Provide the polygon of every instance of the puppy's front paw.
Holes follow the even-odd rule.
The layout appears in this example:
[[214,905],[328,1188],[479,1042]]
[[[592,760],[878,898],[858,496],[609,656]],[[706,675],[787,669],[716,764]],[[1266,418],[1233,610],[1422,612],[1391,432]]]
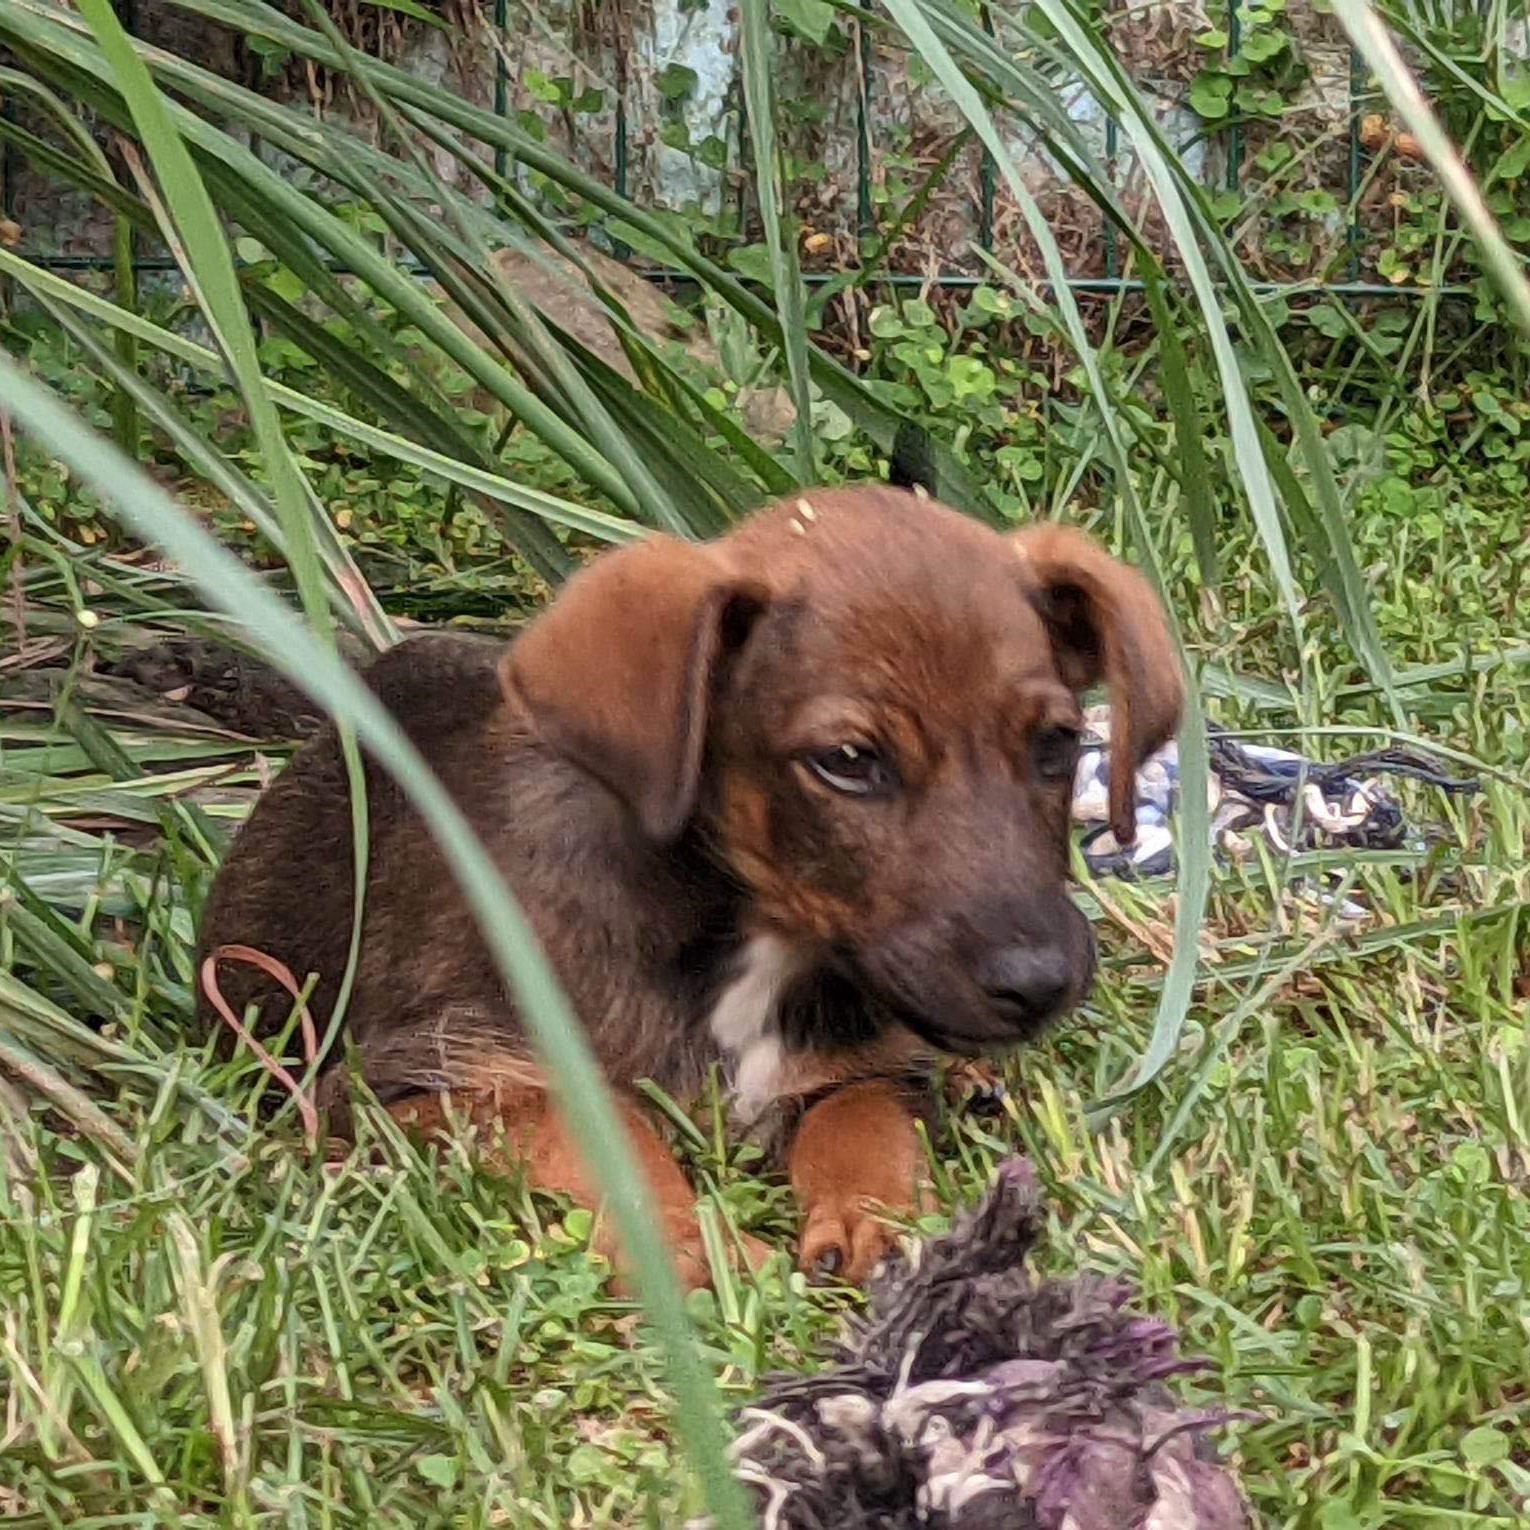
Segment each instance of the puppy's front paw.
[[880,1205],[860,1196],[812,1206],[806,1217],[799,1246],[798,1267],[810,1277],[832,1279],[848,1285],[863,1285],[879,1262],[897,1242],[899,1230]]

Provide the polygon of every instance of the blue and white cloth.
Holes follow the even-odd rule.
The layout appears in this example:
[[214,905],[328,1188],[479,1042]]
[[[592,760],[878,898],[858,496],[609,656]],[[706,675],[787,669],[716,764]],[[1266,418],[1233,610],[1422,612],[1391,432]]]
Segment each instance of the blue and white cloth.
[[[1409,822],[1385,778],[1405,776],[1454,792],[1479,791],[1478,781],[1448,776],[1417,751],[1391,747],[1325,765],[1288,750],[1243,742],[1214,727],[1207,738],[1211,767],[1207,787],[1214,849],[1229,859],[1240,860],[1252,855],[1261,836],[1276,856],[1323,849],[1423,849],[1426,836]],[[1102,705],[1086,712],[1083,748],[1076,775],[1072,817],[1083,832],[1079,849],[1094,875],[1145,878],[1169,875],[1175,868],[1172,821],[1178,805],[1180,777],[1178,745],[1173,741],[1144,763],[1137,776],[1137,838],[1131,846],[1119,846],[1108,824],[1110,708]],[[1338,911],[1346,918],[1364,917],[1364,910],[1346,900]]]

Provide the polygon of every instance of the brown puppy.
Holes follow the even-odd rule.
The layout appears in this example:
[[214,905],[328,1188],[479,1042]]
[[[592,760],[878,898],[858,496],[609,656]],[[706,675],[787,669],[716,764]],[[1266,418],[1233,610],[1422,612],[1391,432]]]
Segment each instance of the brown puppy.
[[[973,1056],[1017,1045],[1082,997],[1093,973],[1091,931],[1067,895],[1068,827],[1081,691],[1104,679],[1113,689],[1112,821],[1131,839],[1134,767],[1174,731],[1183,694],[1165,619],[1146,581],[1077,533],[1048,525],[1007,537],[902,490],[863,488],[814,492],[763,511],[720,542],[697,546],[659,536],[600,557],[507,650],[452,636],[415,639],[377,661],[368,679],[469,815],[526,911],[618,1091],[647,1076],[684,1100],[720,1062],[742,1120],[792,1126],[786,1163],[805,1218],[800,1263],[862,1280],[890,1240],[877,1209],[912,1207],[919,1159],[909,1094],[939,1055]],[[504,1139],[540,1184],[590,1199],[591,1188],[542,1091],[519,1021],[440,855],[392,780],[370,765],[371,856],[360,967],[345,1023],[366,1082],[397,1115],[433,1131],[445,1125],[440,1096]],[[319,980],[312,1008],[322,1030],[344,969],[352,912],[349,792],[332,730],[307,745],[260,802],[220,873],[202,923],[202,954],[243,943]],[[626,1110],[686,1279],[705,1278],[690,1189],[629,1095]],[[225,964],[221,987],[236,1010],[258,1001],[265,1035],[287,1018],[290,1002],[256,969]],[[332,1070],[323,1091],[342,1126],[345,1089]]]

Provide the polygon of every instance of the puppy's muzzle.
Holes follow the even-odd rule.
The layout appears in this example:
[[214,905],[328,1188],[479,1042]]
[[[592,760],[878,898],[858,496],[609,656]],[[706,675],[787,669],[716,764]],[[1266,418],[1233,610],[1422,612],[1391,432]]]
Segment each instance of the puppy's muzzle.
[[1069,1002],[1079,985],[1075,954],[1059,945],[1036,945],[1025,943],[997,947],[979,962],[975,977],[996,1018],[1020,1032],[1028,1032],[1054,1018]]
[[1024,1044],[1084,998],[1093,977],[1095,958],[1092,930],[1081,911],[1061,896],[1052,903],[981,909],[974,914],[913,924],[855,955],[861,976],[893,1004],[905,1025],[936,1047],[964,1056]]

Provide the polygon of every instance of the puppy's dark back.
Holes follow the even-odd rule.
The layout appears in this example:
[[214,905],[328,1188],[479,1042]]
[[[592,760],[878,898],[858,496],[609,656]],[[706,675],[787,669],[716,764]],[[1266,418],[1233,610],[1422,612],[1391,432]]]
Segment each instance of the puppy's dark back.
[[[337,731],[330,724],[302,748],[262,797],[236,838],[205,907],[199,932],[198,968],[208,953],[225,943],[248,945],[287,964],[301,983],[308,973],[320,973],[312,1004],[321,1023],[334,1006],[345,964],[354,909],[354,866],[349,784]],[[432,636],[409,640],[379,658],[362,677],[465,806],[480,795],[474,779],[491,775],[494,762],[486,757],[480,742],[502,700],[495,671],[499,644],[461,636]],[[368,757],[365,764],[370,835],[375,850],[394,840],[410,812],[400,788]],[[252,1002],[271,1003],[261,1014],[268,1026],[286,1007],[276,986],[255,968],[233,961],[220,967],[220,989],[237,1014]],[[198,1010],[204,1025],[219,1023],[198,982]]]
[[[713,1054],[686,1021],[704,1009],[707,995],[697,989],[731,932],[737,891],[696,840],[659,848],[645,839],[616,795],[545,746],[506,705],[496,670],[503,646],[458,635],[410,639],[377,661],[365,677],[465,813],[516,894],[607,1067],[622,1077],[651,1076],[676,1089],[694,1089]],[[385,1101],[416,1089],[464,1087],[495,1053],[526,1056],[526,1039],[485,944],[429,831],[387,772],[366,761],[370,854],[362,952],[344,1028],[372,1089]],[[305,746],[263,796],[234,843],[203,914],[197,963],[221,944],[247,944],[285,963],[299,982],[319,973],[311,1009],[321,1034],[331,1016],[343,975],[354,908],[352,832],[347,778],[336,731],[329,727]],[[272,1033],[291,1011],[291,1001],[257,969],[230,961],[220,965],[220,989],[237,1014],[259,1003],[258,1032]],[[200,1023],[222,1024],[199,992]]]

